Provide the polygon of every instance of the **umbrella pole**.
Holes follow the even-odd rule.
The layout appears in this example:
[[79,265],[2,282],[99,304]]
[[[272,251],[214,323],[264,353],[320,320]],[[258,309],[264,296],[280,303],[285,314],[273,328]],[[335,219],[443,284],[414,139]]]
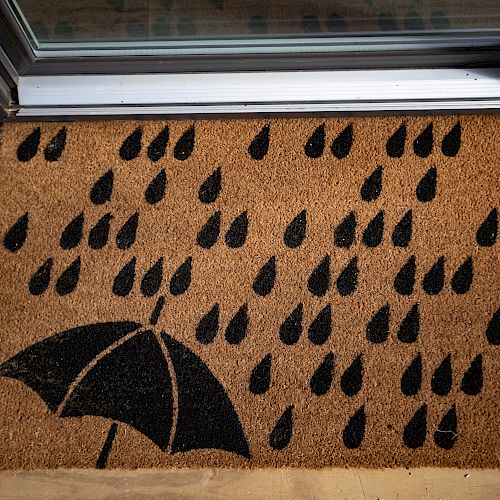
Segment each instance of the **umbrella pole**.
[[103,447],[96,463],[96,469],[104,469],[115,438],[118,426],[118,423],[113,423],[110,428],[106,439],[104,443]]

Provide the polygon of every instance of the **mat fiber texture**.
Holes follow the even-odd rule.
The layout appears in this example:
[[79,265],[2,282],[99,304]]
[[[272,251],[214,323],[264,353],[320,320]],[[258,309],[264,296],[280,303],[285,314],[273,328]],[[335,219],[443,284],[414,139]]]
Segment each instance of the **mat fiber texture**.
[[6,124],[1,130],[0,165],[1,228],[0,267],[0,468],[9,469],[76,467],[314,467],[337,466],[376,467],[417,466],[499,467],[499,371],[500,273],[497,237],[500,194],[500,129],[498,116],[440,117],[248,120],[236,121]]

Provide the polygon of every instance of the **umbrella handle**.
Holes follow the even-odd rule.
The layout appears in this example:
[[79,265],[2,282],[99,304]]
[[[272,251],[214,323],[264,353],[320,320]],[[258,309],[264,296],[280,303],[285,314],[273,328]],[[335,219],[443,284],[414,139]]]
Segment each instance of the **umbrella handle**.
[[118,427],[118,425],[116,422],[111,425],[107,436],[100,454],[96,463],[96,469],[104,469],[115,438]]

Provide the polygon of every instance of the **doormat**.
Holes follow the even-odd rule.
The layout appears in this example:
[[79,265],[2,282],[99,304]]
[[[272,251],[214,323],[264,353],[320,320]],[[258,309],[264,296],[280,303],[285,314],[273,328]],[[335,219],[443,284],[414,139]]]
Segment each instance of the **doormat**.
[[0,389],[0,467],[4,469],[68,468],[246,467],[375,467],[419,466],[500,467],[499,345],[500,341],[500,270],[497,238],[500,191],[500,120],[494,116],[372,118],[50,123],[5,124],[1,130]]

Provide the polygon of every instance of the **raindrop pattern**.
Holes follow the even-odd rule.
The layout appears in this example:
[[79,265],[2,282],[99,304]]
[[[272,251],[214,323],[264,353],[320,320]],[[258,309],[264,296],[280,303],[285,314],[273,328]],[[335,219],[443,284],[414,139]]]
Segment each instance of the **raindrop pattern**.
[[221,213],[222,212],[218,211],[211,216],[203,226],[198,233],[197,238],[197,244],[201,247],[205,249],[210,249],[216,243],[219,236],[221,223]]
[[445,259],[442,255],[425,275],[423,281],[423,288],[425,292],[429,295],[435,295],[439,294],[442,290],[444,286],[445,278]]
[[250,144],[248,148],[248,152],[251,158],[255,160],[261,160],[267,155],[269,147],[270,139],[270,127],[267,123],[255,137]]
[[338,277],[336,282],[337,290],[341,297],[345,297],[350,295],[354,293],[357,287],[359,270],[358,267],[358,257],[353,257],[347,265],[341,272]]
[[282,324],[280,328],[280,338],[283,343],[287,345],[292,345],[298,342],[302,331],[303,304],[301,303],[297,305],[297,306],[285,320]]
[[201,185],[199,189],[198,195],[199,199],[202,203],[207,204],[214,203],[218,197],[221,190],[222,183],[222,179],[221,168],[219,167],[213,171],[213,172]]
[[28,212],[26,212],[14,223],[6,233],[4,237],[4,244],[5,248],[11,252],[16,252],[20,250],[26,241],[29,221]]
[[56,291],[58,295],[63,296],[68,294],[74,291],[78,283],[80,274],[81,264],[81,259],[79,255],[60,275],[56,282]]
[[426,158],[431,154],[433,147],[433,125],[431,122],[418,136],[414,141],[413,146],[414,153],[421,158]]
[[416,196],[418,200],[423,203],[426,203],[431,201],[435,198],[437,189],[437,171],[436,167],[431,167],[427,172],[422,178],[418,184],[416,190]]
[[121,250],[125,250],[130,248],[135,242],[136,238],[139,219],[139,213],[137,212],[132,215],[128,219],[119,230],[116,236],[116,246]]
[[490,320],[486,329],[486,337],[489,343],[493,345],[500,345],[500,308],[498,308],[493,314]]
[[447,395],[451,391],[452,385],[452,375],[451,356],[448,354],[434,372],[431,379],[431,386],[432,390],[436,395],[443,396]]
[[404,248],[408,246],[411,240],[412,236],[413,217],[412,210],[408,210],[405,214],[397,224],[394,229],[392,236],[392,241],[394,246]]
[[470,365],[470,366],[464,374],[462,379],[460,389],[466,394],[470,396],[474,396],[479,394],[483,387],[483,362],[482,355],[478,354],[473,360]]
[[79,245],[82,239],[83,235],[84,215],[82,211],[79,215],[78,215],[66,226],[61,235],[60,242],[60,247],[65,250],[74,248]]
[[17,149],[17,159],[22,162],[28,162],[37,154],[40,142],[41,136],[41,131],[40,127],[36,127],[21,143]]
[[323,344],[327,341],[331,334],[332,330],[332,312],[331,305],[327,304],[317,315],[312,322],[309,327],[308,332],[308,337],[311,342],[312,343],[319,346]]
[[413,415],[405,427],[403,434],[403,442],[405,446],[411,449],[421,448],[425,444],[427,429],[427,405],[423,404]]
[[320,124],[315,130],[304,146],[304,151],[306,156],[313,159],[318,158],[323,154],[325,143],[325,124]]
[[361,391],[363,382],[363,360],[361,354],[356,357],[348,368],[344,372],[341,377],[340,382],[340,387],[342,391],[346,396],[353,397]]
[[150,297],[156,294],[160,288],[163,277],[163,259],[161,256],[155,263],[144,275],[141,282],[140,288],[142,293],[144,297]]
[[408,296],[412,294],[414,289],[415,281],[416,265],[416,261],[415,256],[412,255],[402,267],[396,276],[394,282],[394,288],[397,293],[404,296]]
[[150,183],[147,188],[145,192],[145,199],[150,205],[154,205],[161,201],[165,197],[166,185],[167,179],[165,170],[163,168]]
[[34,296],[38,296],[44,293],[47,289],[49,285],[54,261],[53,262],[53,258],[48,258],[39,268],[33,275],[30,280],[29,285],[29,292]]
[[405,370],[402,376],[401,381],[401,389],[402,393],[406,396],[412,396],[416,395],[419,391],[421,387],[422,381],[422,359],[419,353],[408,366]]
[[308,280],[308,290],[314,295],[318,297],[324,296],[328,290],[330,285],[330,258],[327,254],[313,271],[310,276]]
[[350,248],[353,244],[355,239],[356,225],[356,215],[354,211],[346,216],[339,224],[334,231],[334,242],[337,247],[342,248]]
[[293,405],[289,405],[283,413],[277,422],[270,435],[269,439],[269,443],[272,449],[277,450],[281,450],[287,447],[292,437],[293,431]]
[[460,122],[457,122],[455,126],[445,135],[442,141],[441,148],[443,154],[448,157],[455,157],[458,153],[460,149],[461,143],[461,127]]
[[415,303],[406,315],[402,321],[398,330],[397,336],[399,341],[405,343],[412,343],[416,341],[420,332],[420,317],[419,304]]
[[457,422],[456,407],[454,403],[449,410],[442,418],[434,435],[434,441],[437,446],[443,449],[448,450],[452,449],[457,439]]
[[259,395],[265,394],[268,390],[270,386],[271,380],[271,370],[272,358],[271,354],[267,354],[253,369],[250,376],[249,385],[249,390],[252,394]]
[[134,257],[126,264],[125,264],[115,277],[112,290],[114,295],[121,297],[126,297],[132,290],[134,284],[136,268],[136,257]]
[[406,137],[407,133],[406,124],[402,123],[399,127],[388,140],[386,144],[386,151],[388,156],[392,158],[401,158],[404,153]]
[[287,247],[292,248],[298,248],[303,242],[306,236],[307,222],[307,217],[306,210],[303,210],[293,218],[286,228],[284,234],[284,243]]
[[351,150],[353,143],[353,127],[351,123],[334,139],[331,146],[331,150],[333,154],[337,159],[341,159],[346,158],[349,154]]
[[196,338],[198,342],[205,345],[213,342],[218,331],[219,327],[219,304],[214,304],[212,308],[202,317],[198,324],[196,328]]
[[160,160],[165,154],[169,138],[169,129],[167,125],[160,132],[153,140],[148,146],[147,155],[151,161],[156,162]]
[[123,142],[119,150],[119,155],[122,160],[126,161],[130,161],[138,157],[140,153],[141,149],[141,145],[143,132],[142,127],[137,127]]
[[276,278],[276,259],[273,255],[260,270],[257,275],[253,283],[253,289],[255,293],[263,297],[269,294],[272,290],[274,286]]
[[379,211],[375,217],[368,224],[363,232],[362,238],[363,244],[369,248],[375,248],[382,243],[384,228],[384,211]]
[[495,243],[497,238],[498,232],[498,212],[496,208],[493,208],[489,213],[478,229],[476,235],[476,240],[479,246],[484,247],[492,247]]
[[315,371],[312,376],[310,382],[310,388],[312,393],[317,396],[322,396],[326,394],[329,390],[331,386],[333,378],[334,360],[333,353],[329,352]]
[[350,419],[343,431],[342,437],[345,447],[349,449],[355,449],[360,447],[362,442],[364,438],[365,432],[366,418],[364,404],[357,411]]
[[227,246],[234,249],[242,247],[245,243],[247,238],[248,232],[248,228],[249,224],[248,215],[247,211],[244,211],[234,219],[225,235],[225,242]]
[[110,213],[107,213],[96,223],[94,227],[90,230],[88,238],[88,243],[89,247],[95,250],[101,249],[107,244],[109,236],[110,228],[110,223],[113,217]]
[[192,273],[192,258],[190,255],[179,267],[175,272],[171,278],[169,287],[171,295],[178,296],[184,294],[188,289],[191,283]]
[[249,323],[248,308],[248,304],[244,304],[236,313],[231,319],[226,329],[225,334],[225,338],[228,343],[234,345],[238,345],[244,340],[246,336]]
[[383,168],[379,165],[372,173],[371,175],[366,178],[361,188],[360,193],[361,199],[366,202],[372,202],[376,200],[380,195],[382,190],[382,178]]
[[93,186],[90,193],[90,198],[92,202],[97,205],[100,205],[110,201],[112,193],[114,180],[114,175],[112,170],[110,169],[97,180]]
[[65,148],[67,135],[67,131],[66,127],[62,127],[54,137],[50,141],[47,145],[44,150],[44,156],[46,161],[50,162],[54,162],[59,160]]
[[462,263],[453,276],[451,283],[453,291],[457,294],[463,294],[467,293],[470,289],[472,283],[473,277],[473,262],[471,256]]
[[178,140],[175,145],[173,155],[176,160],[183,161],[187,160],[191,156],[195,146],[195,129],[193,125],[187,129],[185,131]]
[[369,342],[377,344],[385,342],[389,336],[389,331],[390,309],[388,304],[386,304],[377,311],[370,320],[367,325],[366,330],[366,336]]

